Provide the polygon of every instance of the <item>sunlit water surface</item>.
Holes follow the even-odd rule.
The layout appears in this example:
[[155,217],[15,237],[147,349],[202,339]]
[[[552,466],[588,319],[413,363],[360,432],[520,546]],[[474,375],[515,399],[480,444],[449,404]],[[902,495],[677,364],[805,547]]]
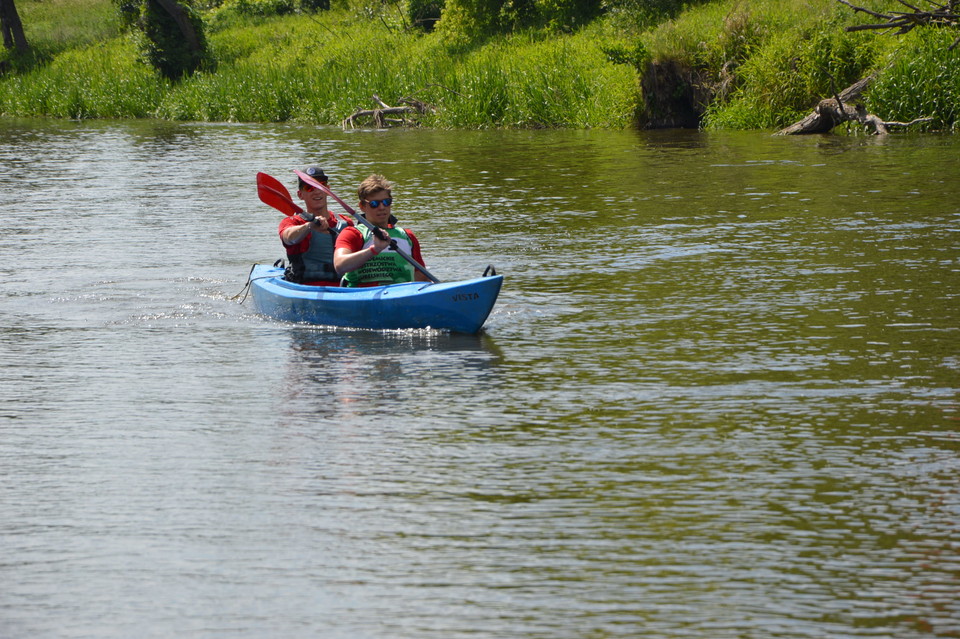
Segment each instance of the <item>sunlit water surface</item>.
[[[301,637],[394,639],[959,637],[960,633],[960,304],[960,139],[943,136],[773,138],[764,133],[342,131],[315,127],[6,120],[0,128],[0,637]],[[506,278],[501,298],[481,335],[356,331],[282,324],[257,316],[241,294],[251,265],[279,259],[278,213],[258,201],[253,176],[263,170],[293,187],[292,170],[314,162],[325,167],[335,192],[353,202],[358,181],[375,170],[396,181],[394,213],[419,234],[430,271],[446,280],[474,277],[492,263]]]

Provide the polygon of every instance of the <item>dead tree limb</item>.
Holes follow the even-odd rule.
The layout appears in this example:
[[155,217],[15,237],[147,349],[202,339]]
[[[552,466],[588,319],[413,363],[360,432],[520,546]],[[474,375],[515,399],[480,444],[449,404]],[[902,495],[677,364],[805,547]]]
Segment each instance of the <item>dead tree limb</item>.
[[829,133],[834,127],[847,122],[857,122],[874,135],[882,136],[888,134],[892,128],[902,128],[933,121],[931,117],[918,118],[908,122],[886,121],[875,115],[867,113],[862,105],[839,104],[835,98],[821,100],[813,112],[800,121],[779,131],[776,135],[796,135],[822,133]]
[[[944,4],[930,0],[925,1],[931,8],[926,10],[902,0],[897,0],[900,4],[912,10],[908,12],[893,12],[883,13],[857,6],[846,0],[836,0],[857,12],[862,12],[884,22],[856,25],[847,27],[845,31],[852,32],[870,30],[895,30],[895,34],[904,34],[919,26],[948,27],[960,27],[960,0],[949,0]],[[959,36],[947,50],[952,50],[960,44]]]
[[779,131],[775,135],[797,135],[823,133],[828,133],[835,127],[845,122],[859,119],[859,115],[856,107],[852,105],[844,105],[834,98],[822,100],[811,113],[801,120]]
[[839,93],[834,90],[835,98],[822,100],[807,117],[779,131],[776,135],[798,135],[803,134],[826,133],[845,122],[859,119],[858,108],[850,104],[859,98],[862,93],[876,77],[875,73],[854,83]]
[[[875,77],[876,72],[837,94],[834,87],[834,98],[819,101],[812,114],[780,131],[776,135],[792,135],[830,132],[835,126],[848,122],[857,122],[876,135],[887,135],[891,128],[911,126],[918,123],[929,122],[934,118],[919,118],[907,123],[885,121],[876,115],[867,113],[862,105],[852,103]],[[836,0],[840,3],[883,22],[850,26],[845,31],[884,30],[904,34],[919,26],[948,27],[960,27],[960,0],[921,0],[931,7],[926,9],[920,7],[921,1],[896,0],[911,12],[893,11],[884,13],[852,4],[849,0]],[[960,42],[958,37],[948,49],[954,49]]]
[[865,108],[859,104],[851,104],[851,100],[855,99],[872,78],[872,76],[853,84],[834,98],[821,100],[811,114],[799,121],[779,131],[774,135],[797,135],[823,133],[828,133],[835,127],[848,122],[856,122],[875,135],[887,135],[891,128],[902,128],[933,121],[930,117],[918,118],[910,122],[896,122],[886,121],[875,115],[867,113]]
[[[372,94],[372,100],[379,108],[371,109],[359,109],[343,120],[341,127],[355,129],[365,118],[369,118],[368,124],[377,128],[386,128],[394,126],[417,126],[419,123],[415,116],[435,112],[435,107],[412,98],[402,98],[398,101],[405,106],[391,106],[380,99],[378,95]],[[389,115],[400,115],[400,118],[390,118]],[[409,118],[405,116],[414,116]]]

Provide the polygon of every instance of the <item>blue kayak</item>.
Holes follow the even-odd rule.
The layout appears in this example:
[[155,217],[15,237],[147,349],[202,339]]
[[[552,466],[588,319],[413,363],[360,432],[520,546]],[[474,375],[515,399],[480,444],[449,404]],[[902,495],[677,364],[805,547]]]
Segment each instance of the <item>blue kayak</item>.
[[282,279],[283,269],[265,265],[254,265],[250,275],[252,296],[257,312],[278,320],[310,324],[375,329],[433,328],[463,333],[477,333],[495,305],[504,277],[495,275],[457,282],[415,282],[374,287],[346,288],[309,286],[292,283]]

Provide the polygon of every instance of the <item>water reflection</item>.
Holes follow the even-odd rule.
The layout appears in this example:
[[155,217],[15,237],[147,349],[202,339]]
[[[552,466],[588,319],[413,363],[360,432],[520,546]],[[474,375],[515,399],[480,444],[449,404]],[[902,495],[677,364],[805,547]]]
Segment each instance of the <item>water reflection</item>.
[[471,399],[479,388],[485,398],[501,382],[498,373],[502,355],[493,338],[484,333],[465,335],[429,330],[373,331],[309,327],[291,327],[288,332],[290,344],[284,379],[284,414],[350,422],[381,414],[389,407],[403,406],[401,410],[390,417],[405,424],[442,406],[442,415],[437,418],[471,420]]

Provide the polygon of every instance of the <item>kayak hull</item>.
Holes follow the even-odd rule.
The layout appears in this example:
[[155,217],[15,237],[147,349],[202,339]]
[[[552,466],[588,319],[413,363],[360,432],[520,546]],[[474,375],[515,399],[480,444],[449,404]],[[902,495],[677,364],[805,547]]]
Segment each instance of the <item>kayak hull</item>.
[[352,288],[305,286],[282,280],[283,269],[264,265],[255,265],[251,273],[251,295],[257,312],[277,320],[309,324],[374,329],[417,329],[430,328],[462,333],[475,333],[479,331],[494,306],[504,277],[497,275],[456,282],[415,282],[385,286]]

